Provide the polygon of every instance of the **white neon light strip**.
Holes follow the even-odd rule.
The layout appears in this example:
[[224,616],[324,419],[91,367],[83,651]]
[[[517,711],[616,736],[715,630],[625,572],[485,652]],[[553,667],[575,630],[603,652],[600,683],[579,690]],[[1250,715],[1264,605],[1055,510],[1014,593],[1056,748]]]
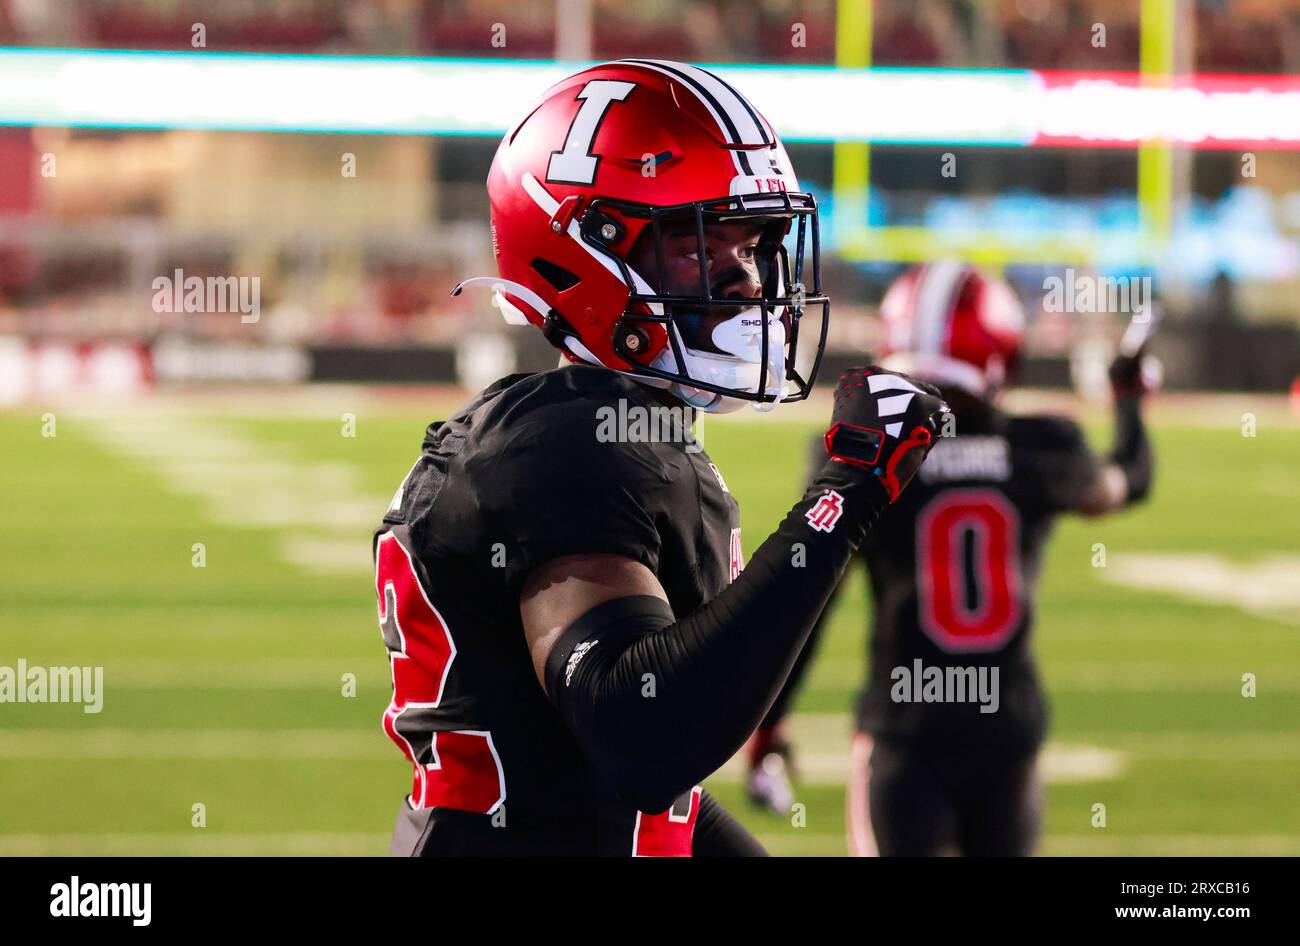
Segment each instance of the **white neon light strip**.
[[[542,61],[250,55],[201,52],[116,52],[73,50],[0,49],[0,124],[317,132],[499,135],[504,132],[533,98],[580,65]],[[1141,88],[1133,77],[984,70],[838,70],[832,67],[710,66],[743,90],[787,140],[1015,145],[1126,146],[1157,138],[1195,146],[1300,148],[1300,77],[1199,77],[1177,89]]]

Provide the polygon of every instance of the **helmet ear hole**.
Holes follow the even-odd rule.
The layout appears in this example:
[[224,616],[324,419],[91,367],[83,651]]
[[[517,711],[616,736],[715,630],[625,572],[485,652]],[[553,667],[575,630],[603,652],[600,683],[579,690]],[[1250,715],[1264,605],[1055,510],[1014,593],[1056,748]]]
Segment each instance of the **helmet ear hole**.
[[566,291],[579,283],[579,277],[570,271],[544,258],[538,257],[531,261],[530,266],[559,292]]

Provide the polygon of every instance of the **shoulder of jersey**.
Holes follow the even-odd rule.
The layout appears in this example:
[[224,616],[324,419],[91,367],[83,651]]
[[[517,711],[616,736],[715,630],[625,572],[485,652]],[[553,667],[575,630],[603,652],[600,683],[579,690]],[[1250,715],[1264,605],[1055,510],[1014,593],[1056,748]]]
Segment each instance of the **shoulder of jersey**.
[[683,454],[681,445],[652,442],[630,442],[621,435],[631,409],[655,407],[657,403],[649,388],[628,377],[605,368],[585,365],[569,365],[520,378],[480,405],[476,426],[477,449],[504,459],[538,453],[543,457],[568,465],[590,462],[598,467],[633,458],[648,471],[659,471],[666,480],[677,463],[673,456]]
[[1007,426],[1008,438],[1019,446],[1031,449],[1074,449],[1086,442],[1081,428],[1075,420],[1063,415],[1042,414],[1009,417]]
[[545,414],[548,419],[572,417],[575,421],[594,417],[595,412],[605,406],[617,407],[621,398],[632,404],[649,404],[651,399],[648,389],[630,378],[609,369],[588,365],[572,364],[533,374],[519,376],[511,383],[504,385],[493,394],[490,387],[477,408],[482,421],[494,425],[536,419],[534,415]]

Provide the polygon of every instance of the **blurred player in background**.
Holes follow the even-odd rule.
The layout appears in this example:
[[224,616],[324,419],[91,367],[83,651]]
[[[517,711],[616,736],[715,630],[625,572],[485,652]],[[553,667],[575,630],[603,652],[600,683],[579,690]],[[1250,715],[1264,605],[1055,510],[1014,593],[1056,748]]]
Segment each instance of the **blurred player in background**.
[[[1028,855],[1034,850],[1043,808],[1035,761],[1046,732],[1047,709],[1031,649],[1036,585],[1045,544],[1058,514],[1106,515],[1144,499],[1150,487],[1154,461],[1141,414],[1145,326],[1133,326],[1110,370],[1116,425],[1113,451],[1104,459],[1092,454],[1077,423],[1058,416],[1011,416],[997,407],[997,395],[1015,369],[1025,317],[1011,287],[959,262],[943,261],[909,270],[890,287],[880,309],[885,333],[882,364],[936,384],[954,412],[914,486],[881,519],[860,550],[870,581],[874,617],[869,678],[858,703],[847,812],[850,850],[858,855]],[[816,630],[783,692],[749,746],[748,795],[766,807],[788,814],[790,801],[790,747],[780,728],[790,697],[813,650]],[[944,680],[962,680],[967,698],[957,703],[950,689],[924,694],[925,670],[940,668]],[[972,699],[981,667],[988,681],[998,671],[991,700]]]

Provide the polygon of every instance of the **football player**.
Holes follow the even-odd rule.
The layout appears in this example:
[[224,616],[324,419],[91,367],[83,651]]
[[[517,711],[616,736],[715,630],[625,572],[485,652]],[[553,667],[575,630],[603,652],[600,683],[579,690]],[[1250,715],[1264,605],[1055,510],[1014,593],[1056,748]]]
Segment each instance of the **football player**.
[[487,181],[499,277],[472,278],[456,288],[489,287],[506,319],[538,326],[565,357],[557,370],[502,378],[449,419],[429,426],[421,453],[397,492],[374,541],[379,622],[392,665],[393,695],[382,724],[415,769],[393,836],[393,854],[749,855],[763,850],[698,784],[731,757],[761,721],[844,567],[881,511],[896,499],[925,456],[946,408],[933,388],[881,369],[856,369],[842,377],[825,441],[823,470],[742,572],[738,505],[690,430],[694,410],[721,412],[806,398],[824,345],[828,302],[821,289],[816,203],[799,186],[783,146],[765,119],[732,87],[704,70],[673,62],[629,60],[589,68],[554,85],[501,142]]
[[[952,430],[943,431],[927,463],[901,500],[884,512],[860,549],[874,603],[869,675],[857,708],[857,735],[851,752],[847,818],[850,850],[862,855],[1027,855],[1033,850],[1042,815],[1035,761],[1046,730],[1046,705],[1031,651],[1035,591],[1043,553],[1054,519],[1066,512],[1098,517],[1146,498],[1154,465],[1140,407],[1153,364],[1144,365],[1143,342],[1120,352],[1111,369],[1116,426],[1113,451],[1105,459],[1093,455],[1076,423],[1058,416],[1011,416],[997,407],[997,395],[1015,368],[1024,318],[1012,288],[960,262],[944,261],[910,270],[891,286],[880,307],[884,333],[882,364],[936,384],[951,407]],[[749,797],[788,814],[790,749],[780,726],[785,707],[813,648],[810,644],[750,746]],[[1127,339],[1147,334],[1149,327],[1137,323]]]

